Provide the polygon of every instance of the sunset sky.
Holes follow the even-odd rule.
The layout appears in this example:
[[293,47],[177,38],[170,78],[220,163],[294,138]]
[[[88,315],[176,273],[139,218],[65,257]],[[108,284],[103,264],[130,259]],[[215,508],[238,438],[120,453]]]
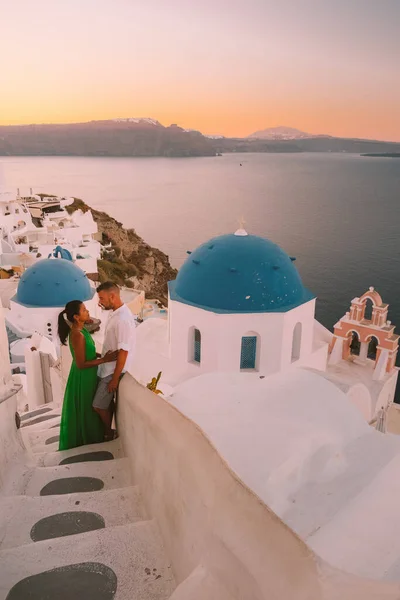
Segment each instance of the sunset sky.
[[281,125],[296,127],[309,132],[400,141],[400,0],[11,0],[0,0],[0,125],[52,122],[74,122],[121,117],[153,117],[165,125],[174,123],[210,134],[245,136],[259,129]]

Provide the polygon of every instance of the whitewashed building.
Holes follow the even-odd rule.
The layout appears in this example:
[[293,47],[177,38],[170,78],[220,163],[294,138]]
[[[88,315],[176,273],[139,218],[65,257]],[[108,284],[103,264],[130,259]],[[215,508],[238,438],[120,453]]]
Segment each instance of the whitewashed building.
[[[385,340],[390,336],[390,348],[371,356],[366,350],[356,355],[351,347],[352,337],[340,337],[340,330],[336,327],[334,336],[315,319],[316,298],[303,284],[294,263],[294,259],[272,242],[239,229],[236,233],[217,237],[203,244],[188,256],[175,281],[169,283],[169,311],[168,322],[155,319],[145,322],[138,331],[140,348],[133,374],[144,384],[162,370],[160,387],[168,395],[183,381],[209,373],[246,373],[262,379],[298,368],[315,370],[338,386],[358,408],[368,422],[372,421],[382,407],[387,408],[393,402],[398,372],[395,364],[399,337],[392,335],[394,326],[386,323],[387,305],[384,310],[384,322],[375,323],[364,319],[362,326],[367,327],[370,335],[384,335],[377,330],[386,327]],[[374,311],[382,311],[380,296],[375,293],[371,297],[376,304]],[[346,333],[359,328],[362,323],[358,322],[347,328]],[[381,362],[386,357],[382,370]],[[366,302],[367,295],[360,302]]]

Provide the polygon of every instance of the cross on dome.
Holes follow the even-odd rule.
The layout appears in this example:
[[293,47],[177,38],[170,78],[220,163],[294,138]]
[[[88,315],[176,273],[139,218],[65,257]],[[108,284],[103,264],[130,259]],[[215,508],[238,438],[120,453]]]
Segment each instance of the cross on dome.
[[239,229],[237,229],[234,235],[239,236],[247,236],[248,234],[246,230],[245,231],[244,226],[246,222],[242,216],[239,220],[238,218]]

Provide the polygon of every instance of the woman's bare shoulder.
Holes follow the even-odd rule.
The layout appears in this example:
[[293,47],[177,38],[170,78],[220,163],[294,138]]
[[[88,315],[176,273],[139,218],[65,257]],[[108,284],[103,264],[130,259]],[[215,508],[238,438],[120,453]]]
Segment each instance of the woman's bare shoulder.
[[82,339],[84,339],[84,336],[82,332],[78,329],[72,328],[70,334],[71,341],[74,342],[74,341],[78,342]]

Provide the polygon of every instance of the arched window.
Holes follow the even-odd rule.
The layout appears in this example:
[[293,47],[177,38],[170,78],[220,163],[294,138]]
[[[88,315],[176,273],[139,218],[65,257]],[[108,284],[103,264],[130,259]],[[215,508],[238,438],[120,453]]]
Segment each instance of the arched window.
[[301,348],[302,326],[302,325],[299,321],[294,328],[293,332],[292,347],[291,362],[295,362],[296,361],[300,358]]
[[240,369],[256,369],[257,349],[257,337],[259,336],[252,334],[254,335],[247,335],[242,337],[241,344]]
[[377,352],[377,347],[379,344],[379,340],[374,336],[372,336],[369,342],[368,347],[367,357],[372,360],[376,360]]
[[199,330],[194,328],[193,333],[193,361],[200,364],[201,360],[201,334]]
[[364,319],[368,320],[372,320],[373,308],[373,303],[371,299],[369,298],[367,298],[365,302],[365,308],[364,315]]
[[360,342],[358,334],[356,332],[352,332],[352,339],[350,345],[350,351],[352,355],[359,356],[360,352]]

